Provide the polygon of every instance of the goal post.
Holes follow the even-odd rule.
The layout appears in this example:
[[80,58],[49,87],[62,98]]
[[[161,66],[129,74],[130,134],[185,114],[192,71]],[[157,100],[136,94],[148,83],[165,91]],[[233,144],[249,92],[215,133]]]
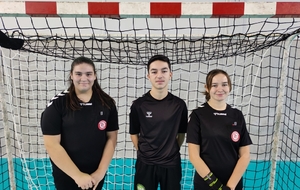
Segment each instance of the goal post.
[[[299,82],[300,46],[300,2],[165,2],[111,2],[39,1],[0,1],[0,31],[8,38],[0,39],[0,70],[1,87],[0,100],[1,106],[0,113],[0,189],[55,189],[51,171],[51,163],[44,147],[40,124],[40,115],[51,98],[67,88],[67,80],[72,60],[77,57],[84,56],[91,58],[96,64],[97,77],[103,90],[116,100],[120,125],[116,150],[105,180],[104,189],[128,190],[133,188],[133,180],[136,152],[130,139],[128,114],[133,100],[150,90],[150,84],[146,77],[147,72],[146,63],[153,54],[164,54],[170,58],[173,75],[169,87],[170,91],[184,100],[190,112],[206,101],[203,94],[206,74],[212,69],[219,68],[227,71],[233,81],[233,89],[228,99],[229,104],[238,108],[244,113],[248,130],[253,142],[251,146],[251,162],[244,175],[245,190],[258,189],[300,189],[300,160],[299,156],[300,108]],[[181,183],[184,190],[192,189],[194,169],[189,160],[186,142],[181,149],[183,175]],[[16,48],[20,43],[19,38],[24,42],[21,48]],[[18,43],[5,43],[15,39]]]
[[[1,166],[1,171],[2,175],[5,173],[7,173],[9,184],[11,184],[10,187],[12,190],[16,190],[15,183],[14,165],[12,156],[11,147],[12,147],[11,140],[10,130],[8,126],[9,126],[8,121],[8,115],[4,94],[5,90],[3,77],[2,72],[0,66],[0,91],[1,89],[0,98],[1,107],[2,119],[2,123],[3,123],[1,127],[2,134],[4,134],[3,137],[1,135],[1,142],[0,140],[1,149],[0,153],[1,155],[1,163],[3,163],[3,158],[4,160],[6,156],[6,159],[4,162],[8,163],[7,164],[7,169],[3,170],[4,168],[2,164]],[[6,148],[3,152],[2,149]],[[4,143],[4,146],[1,145]]]
[[276,113],[274,127],[274,131],[272,147],[271,159],[270,180],[270,188],[268,189],[275,189],[276,181],[276,174],[277,170],[276,170],[278,162],[277,163],[278,152],[280,148],[280,139],[281,135],[280,133],[282,126],[282,113],[284,113],[284,106],[285,98],[284,98],[286,91],[287,82],[288,68],[289,62],[290,48],[291,44],[296,36],[295,34],[294,36],[292,36],[286,41],[283,54],[282,67],[279,84],[279,89],[280,89],[278,94],[277,101]]

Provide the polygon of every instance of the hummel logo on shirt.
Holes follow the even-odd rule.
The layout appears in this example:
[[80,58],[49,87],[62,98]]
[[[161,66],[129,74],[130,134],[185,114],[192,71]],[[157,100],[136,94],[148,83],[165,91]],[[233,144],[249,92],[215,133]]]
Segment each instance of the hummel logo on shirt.
[[216,112],[212,114],[216,115],[214,116],[218,115],[223,116],[227,116],[227,113],[220,113]]
[[150,112],[146,112],[147,116],[146,114],[146,118],[152,118],[152,114],[151,116],[152,112],[148,111]]
[[53,104],[53,101],[52,101],[48,103],[47,107],[48,107]]
[[61,93],[60,93],[53,97],[47,105],[48,108],[50,106],[54,103],[52,102],[60,97],[58,96],[65,96],[67,92],[68,94],[68,91],[66,90],[64,91]]
[[91,103],[80,103],[81,106],[91,106],[93,104]]

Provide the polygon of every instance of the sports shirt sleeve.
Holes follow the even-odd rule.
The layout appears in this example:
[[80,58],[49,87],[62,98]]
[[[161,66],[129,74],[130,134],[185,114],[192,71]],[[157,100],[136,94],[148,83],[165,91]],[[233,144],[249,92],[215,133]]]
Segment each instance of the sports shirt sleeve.
[[201,144],[200,133],[201,133],[200,126],[200,120],[195,110],[193,110],[190,116],[190,119],[188,123],[187,132],[187,137],[186,141],[187,143],[191,143],[199,145]]
[[188,112],[187,107],[184,101],[182,99],[183,104],[182,102],[183,109],[181,117],[181,119],[179,128],[178,133],[185,133],[187,132],[188,118]]
[[118,118],[118,113],[115,105],[114,103],[112,107],[111,107],[109,116],[107,126],[106,131],[114,131],[119,129]]
[[61,134],[62,116],[62,102],[60,98],[55,99],[54,97],[49,103],[44,111],[41,115],[41,127],[43,135],[57,135]]
[[139,134],[140,132],[140,125],[138,113],[137,109],[137,105],[135,101],[130,108],[129,121],[130,126],[129,133],[132,134]]
[[243,124],[242,123],[241,135],[241,139],[240,146],[246,146],[252,144],[252,141],[246,127],[246,124],[245,119],[242,112],[240,110],[240,116],[242,120]]

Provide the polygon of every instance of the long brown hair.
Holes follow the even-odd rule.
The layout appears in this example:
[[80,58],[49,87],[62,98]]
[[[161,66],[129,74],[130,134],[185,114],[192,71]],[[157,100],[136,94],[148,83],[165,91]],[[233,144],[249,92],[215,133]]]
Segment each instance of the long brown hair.
[[225,75],[228,81],[228,83],[230,91],[231,91],[232,87],[231,79],[230,78],[227,72],[223,70],[219,69],[213,69],[215,70],[211,70],[207,75],[206,78],[206,82],[205,86],[208,91],[204,91],[203,94],[205,95],[206,101],[209,101],[210,97],[210,96],[209,92],[211,88],[212,86],[212,81],[214,77],[215,76],[219,74],[221,74]]
[[[71,75],[73,71],[75,66],[84,63],[92,66],[93,68],[94,74],[97,76],[94,63],[91,59],[82,56],[77,58],[72,62],[71,67],[70,75],[68,79],[69,83],[69,85],[68,92],[69,90],[67,101],[67,107],[73,111],[78,110],[81,108],[79,102],[80,104],[80,101],[75,92],[75,87],[71,78]],[[95,93],[97,94],[102,105],[110,109],[110,108],[115,102],[113,98],[112,98],[106,93],[102,90],[98,82],[97,77],[96,78],[92,87],[93,93]]]

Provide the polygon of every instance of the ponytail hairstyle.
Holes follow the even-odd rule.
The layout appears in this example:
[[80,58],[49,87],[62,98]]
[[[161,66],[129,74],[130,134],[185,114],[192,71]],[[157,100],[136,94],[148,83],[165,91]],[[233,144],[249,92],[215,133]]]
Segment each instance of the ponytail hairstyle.
[[209,92],[212,87],[212,81],[214,77],[215,76],[219,74],[221,74],[225,75],[228,81],[228,83],[230,91],[232,90],[232,85],[231,80],[229,76],[226,71],[219,69],[213,69],[215,70],[211,70],[207,75],[206,78],[206,82],[205,86],[207,90],[206,92],[206,89],[203,93],[205,96],[206,101],[209,101],[210,97],[211,99]]
[[[67,101],[67,108],[71,109],[73,111],[78,110],[81,108],[80,105],[80,100],[77,96],[75,92],[75,87],[71,78],[71,75],[73,71],[75,66],[79,65],[84,63],[92,66],[93,68],[94,74],[97,76],[94,63],[91,59],[82,56],[77,58],[72,62],[71,67],[70,75],[68,79],[69,85],[68,92],[69,90]],[[97,94],[102,105],[110,109],[115,103],[114,99],[112,98],[106,93],[102,90],[98,82],[97,77],[96,78],[92,87],[93,93],[95,93]]]

